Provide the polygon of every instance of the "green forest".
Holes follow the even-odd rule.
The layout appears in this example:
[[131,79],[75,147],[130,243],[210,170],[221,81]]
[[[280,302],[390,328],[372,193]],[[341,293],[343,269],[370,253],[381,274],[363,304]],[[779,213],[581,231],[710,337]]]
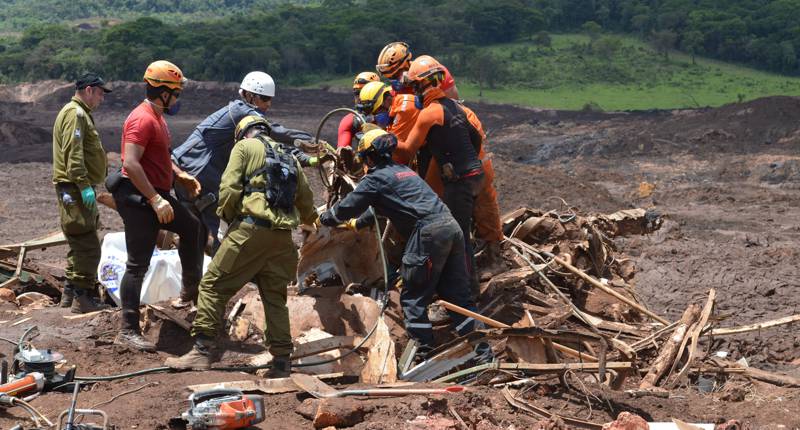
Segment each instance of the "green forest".
[[[526,42],[546,48],[553,33],[580,33],[589,36],[595,52],[613,48],[614,39],[603,35],[623,34],[644,41],[667,59],[673,51],[731,62],[785,75],[800,76],[800,0],[492,0],[419,0],[399,1],[377,0],[324,0],[317,2],[284,2],[273,0],[180,1],[107,0],[96,2],[77,0],[66,3],[55,0],[0,1],[0,16],[6,28],[0,37],[0,83],[53,78],[71,79],[87,69],[97,70],[111,79],[138,80],[145,64],[156,58],[168,58],[181,66],[192,79],[234,81],[253,68],[268,70],[284,82],[297,84],[373,68],[378,50],[387,42],[396,39],[408,41],[416,53],[434,53],[462,66],[463,74],[490,84],[528,80],[522,76],[501,76],[502,69],[493,69],[493,53],[483,47],[513,42]],[[81,19],[96,25],[76,25]]]

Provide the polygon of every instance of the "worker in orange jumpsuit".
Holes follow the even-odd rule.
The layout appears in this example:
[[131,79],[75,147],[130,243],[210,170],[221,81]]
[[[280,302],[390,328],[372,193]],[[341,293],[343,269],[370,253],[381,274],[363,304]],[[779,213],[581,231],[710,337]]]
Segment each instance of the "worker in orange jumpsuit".
[[[486,265],[480,275],[480,279],[486,279],[505,270],[505,266],[503,262],[500,243],[504,239],[496,190],[493,182],[495,175],[491,158],[484,148],[485,134],[481,123],[473,111],[462,105],[472,126],[480,132],[482,142],[480,146],[479,157],[483,164],[485,179],[475,203],[475,210],[473,217],[475,221],[476,237],[486,242]],[[401,142],[407,140],[410,131],[416,121],[419,105],[412,104],[413,92],[411,86],[404,83],[403,76],[408,70],[411,63],[412,54],[405,42],[393,42],[386,45],[379,54],[376,66],[376,70],[391,83],[393,99],[389,113],[391,121],[387,130],[396,135]],[[428,173],[420,172],[435,192],[441,197],[443,193],[443,184],[440,177],[440,170],[437,161],[421,165]],[[459,96],[456,84],[448,69],[442,65],[444,76],[439,86],[447,97],[458,100]]]
[[420,56],[412,62],[406,76],[414,91],[418,101],[423,100],[423,106],[407,139],[399,143],[394,155],[396,161],[407,165],[416,156],[419,150],[425,147],[441,166],[441,177],[444,185],[442,198],[461,228],[464,236],[466,253],[469,258],[468,266],[472,279],[472,293],[477,294],[478,281],[470,237],[475,200],[483,186],[484,174],[481,161],[477,158],[482,138],[476,129],[470,125],[466,113],[456,101],[448,98],[438,85],[443,81],[444,71],[441,65],[430,56]]

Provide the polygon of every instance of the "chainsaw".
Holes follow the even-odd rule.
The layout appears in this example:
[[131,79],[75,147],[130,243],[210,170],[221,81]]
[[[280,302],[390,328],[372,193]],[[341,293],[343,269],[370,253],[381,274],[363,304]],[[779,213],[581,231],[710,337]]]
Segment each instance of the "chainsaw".
[[243,429],[265,420],[265,410],[262,396],[256,395],[245,395],[241,390],[218,388],[194,393],[189,396],[190,407],[188,411],[183,413],[181,417],[170,421],[170,428],[186,428],[186,424],[194,430],[232,430]]

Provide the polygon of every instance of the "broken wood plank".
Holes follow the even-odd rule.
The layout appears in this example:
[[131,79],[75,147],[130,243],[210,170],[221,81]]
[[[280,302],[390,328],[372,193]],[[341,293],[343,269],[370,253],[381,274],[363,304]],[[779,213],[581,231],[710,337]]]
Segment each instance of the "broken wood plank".
[[683,341],[690,326],[698,319],[700,310],[698,306],[691,304],[685,311],[674,333],[664,345],[640,384],[639,389],[649,389],[655,387],[675,360],[678,353],[678,347]]
[[368,384],[372,384],[393,383],[397,381],[397,362],[395,358],[395,345],[391,338],[388,327],[381,316],[373,335],[370,339],[369,349],[366,360],[360,375],[360,382]]
[[[187,386],[190,391],[197,392],[218,388],[238,389],[244,392],[259,392],[265,394],[275,394],[300,391],[299,387],[295,385],[291,378],[276,378],[274,379],[260,379],[232,381],[191,385]],[[334,379],[343,377],[344,373],[331,373],[333,374],[316,375],[317,378],[324,379]]]
[[678,373],[672,381],[666,385],[666,389],[673,389],[687,374],[689,369],[692,365],[695,358],[696,351],[701,334],[709,319],[715,303],[715,289],[710,289],[707,301],[701,313],[699,320],[693,327],[687,337],[691,339],[691,343],[689,346],[687,358],[684,366]]
[[[435,380],[432,382],[439,383],[444,383],[453,381],[461,377],[488,370],[493,370],[520,371],[524,373],[545,374],[556,374],[568,371],[584,371],[592,373],[598,372],[601,367],[599,363],[488,363],[450,374]],[[628,371],[634,368],[632,362],[609,362],[605,364],[605,368],[609,370],[622,371]]]
[[163,307],[158,305],[152,304],[145,305],[152,309],[155,315],[162,319],[168,320],[174,323],[188,332],[191,332],[192,324],[176,315],[172,310]]
[[721,336],[744,333],[755,331],[800,321],[800,314],[794,315],[767,321],[738,327],[724,328],[715,328],[706,332],[705,334],[711,336]]
[[19,325],[32,319],[32,317],[28,317],[24,318],[11,324],[12,327],[15,326]]
[[796,388],[800,387],[800,379],[787,375],[762,370],[750,367],[743,369],[742,374],[747,377],[782,387],[787,387]]
[[115,309],[106,309],[87,313],[74,315],[67,315],[63,316],[64,319],[73,320],[78,319],[82,319],[92,317],[104,313],[116,312],[119,308]]
[[296,359],[315,355],[337,349],[347,349],[352,348],[363,340],[363,338],[355,336],[334,336],[297,344],[292,354],[292,358]]

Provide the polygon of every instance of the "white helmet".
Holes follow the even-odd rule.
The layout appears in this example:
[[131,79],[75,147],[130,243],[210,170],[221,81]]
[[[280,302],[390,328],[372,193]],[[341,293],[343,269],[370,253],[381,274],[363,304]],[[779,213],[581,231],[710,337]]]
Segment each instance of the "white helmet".
[[266,73],[259,71],[254,71],[247,74],[242,81],[239,89],[263,96],[274,97],[275,93],[275,84],[271,76]]

